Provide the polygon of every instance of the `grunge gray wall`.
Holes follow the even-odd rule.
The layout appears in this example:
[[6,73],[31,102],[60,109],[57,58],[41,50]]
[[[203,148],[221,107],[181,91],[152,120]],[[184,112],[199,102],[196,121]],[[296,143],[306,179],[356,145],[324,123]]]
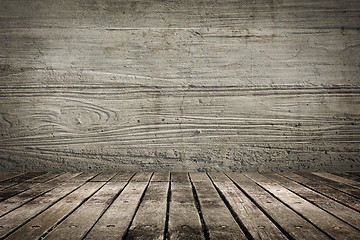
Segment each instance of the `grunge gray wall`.
[[262,171],[359,170],[360,110],[360,1],[356,0],[231,0],[0,0],[0,66],[1,70],[0,107],[0,170],[35,171],[43,170],[102,171],[172,171],[233,170]]

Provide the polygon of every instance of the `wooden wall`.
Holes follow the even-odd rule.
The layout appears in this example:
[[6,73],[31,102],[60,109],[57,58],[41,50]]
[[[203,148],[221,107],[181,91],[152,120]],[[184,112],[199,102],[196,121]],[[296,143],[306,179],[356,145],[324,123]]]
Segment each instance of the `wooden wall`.
[[311,170],[360,170],[360,73],[360,0],[354,0],[142,0],[0,0],[0,17],[0,170],[36,171],[41,170],[148,171],[246,170],[250,171]]

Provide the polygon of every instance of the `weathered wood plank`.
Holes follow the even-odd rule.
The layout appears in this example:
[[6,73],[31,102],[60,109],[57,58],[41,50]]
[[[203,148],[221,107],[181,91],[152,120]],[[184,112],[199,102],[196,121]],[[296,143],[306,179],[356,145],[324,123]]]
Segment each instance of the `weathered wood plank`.
[[352,180],[358,182],[360,182],[360,176],[351,175],[351,174],[344,172],[332,172],[332,174],[338,175],[338,176]]
[[357,211],[360,211],[360,204],[359,199],[358,199],[347,194],[339,190],[333,188],[321,183],[319,183],[311,179],[306,178],[294,173],[281,173],[281,175],[286,177],[299,183],[314,190],[339,202]]
[[356,188],[360,189],[360,183],[356,181],[350,180],[349,179],[334,175],[334,174],[323,172],[313,172],[312,174],[337,182],[340,182],[338,183],[349,185]]
[[84,183],[66,183],[56,188],[33,200],[20,207],[0,218],[0,226],[2,226],[0,229],[0,239],[12,232],[27,221],[45,210],[59,200],[76,189],[80,187]]
[[0,202],[0,216],[1,216],[12,210],[41,195],[62,184],[62,182],[73,178],[77,176],[79,174],[77,173],[65,173],[51,180],[33,187],[28,190],[21,193],[17,195]]
[[13,172],[1,172],[0,177],[0,182],[7,180],[11,178],[13,178],[22,174],[23,174],[25,173]]
[[92,179],[96,176],[98,175],[98,173],[90,172],[85,172],[83,173],[82,173],[73,178],[68,179],[67,182],[71,181],[74,182],[86,182]]
[[115,172],[107,172],[105,173],[101,173],[99,174],[95,177],[90,180],[92,182],[106,182],[111,180],[117,173]]
[[271,221],[263,212],[234,185],[223,173],[215,173],[213,172],[209,174],[215,185],[224,196],[239,219],[246,228],[253,239],[288,239]]
[[155,172],[152,177],[151,180],[151,182],[169,182],[170,180],[170,172]]
[[201,221],[196,207],[191,185],[187,175],[180,175],[180,173],[171,173],[171,197],[169,213],[168,238],[174,240],[190,239],[199,240],[205,240],[204,233],[201,225]]
[[130,181],[130,182],[102,216],[86,236],[85,239],[120,239],[124,237],[138,206],[146,188],[148,184],[147,182],[140,182]]
[[348,194],[358,198],[360,199],[360,190],[358,189],[343,183],[339,182],[326,178],[310,173],[302,172],[296,174],[300,174],[298,175],[308,178],[319,183],[325,184],[335,189],[337,189]]
[[268,178],[258,173],[245,173],[245,175],[253,180],[258,184],[276,197],[281,201],[326,233],[331,237],[335,239],[346,239],[350,240],[355,239],[360,239],[360,231],[338,219],[322,209],[305,200],[289,190],[279,184]]
[[304,186],[278,174],[273,174],[269,173],[263,175],[274,180],[281,184],[283,186],[295,193],[314,204],[346,222],[359,230],[360,230],[360,214],[354,210],[345,206],[338,202]]
[[227,174],[242,190],[246,192],[247,196],[251,197],[253,201],[255,201],[259,207],[269,215],[290,237],[296,239],[330,239],[325,234],[320,231],[307,221],[283,203],[273,196],[259,186],[253,181],[244,175],[240,173],[235,173],[229,172],[225,174]]
[[27,173],[17,176],[13,178],[8,179],[2,182],[0,182],[0,190],[8,188],[12,186],[14,186],[21,183],[34,178],[41,176],[42,175],[46,173],[42,172],[30,172],[28,173]]
[[135,174],[136,173],[130,172],[122,172],[117,174],[112,178],[111,178],[110,182],[125,182],[130,180]]
[[205,173],[190,173],[191,181],[196,191],[205,223],[207,230],[208,228],[209,235],[211,239],[247,239],[244,233],[235,220],[232,216],[229,210],[226,206],[222,200],[208,177]]
[[49,230],[56,225],[56,223],[63,219],[84,201],[105,184],[102,182],[90,182],[85,184],[52,206],[47,209],[42,213],[34,218],[6,238],[8,239],[23,240],[25,235],[29,239],[37,239],[44,235]]
[[153,174],[152,172],[138,172],[132,177],[131,181],[140,182],[146,182],[150,181],[151,178]]
[[44,238],[47,239],[58,239],[62,239],[66,240],[71,239],[82,239],[95,223],[101,215],[111,203],[114,198],[123,188],[127,182],[108,182],[96,193],[88,200],[83,204],[73,213],[69,216],[59,225]]
[[126,236],[127,239],[156,239],[160,240],[164,239],[165,233],[165,226],[167,210],[167,198],[169,186],[169,182],[150,182],[143,199],[140,204],[139,208],[129,229]]

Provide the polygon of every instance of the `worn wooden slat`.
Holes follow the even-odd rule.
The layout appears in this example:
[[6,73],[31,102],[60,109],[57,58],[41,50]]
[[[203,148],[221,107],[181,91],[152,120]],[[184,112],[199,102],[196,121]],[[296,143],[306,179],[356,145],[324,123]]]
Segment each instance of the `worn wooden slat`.
[[215,185],[224,196],[240,220],[249,232],[253,239],[288,239],[271,221],[263,212],[234,185],[229,178],[228,178],[222,173],[215,173],[213,172],[209,174],[213,181]]
[[135,174],[136,173],[128,172],[120,172],[122,173],[118,173],[112,178],[111,178],[110,182],[126,182],[130,180]]
[[300,174],[298,175],[311,179],[319,183],[325,184],[335,189],[337,189],[341,191],[351,195],[360,199],[360,190],[358,189],[343,183],[335,181],[332,180],[327,178],[321,177],[317,175],[311,173],[303,172],[301,172],[296,174]]
[[93,178],[97,175],[98,175],[98,173],[90,172],[84,172],[79,174],[75,177],[68,179],[67,182],[71,181],[74,182],[84,182],[88,181]]
[[0,190],[10,187],[15,185],[33,178],[35,178],[39,176],[44,174],[44,172],[40,173],[41,172],[30,172],[28,173],[27,173],[17,176],[13,178],[8,179],[2,182],[0,182]]
[[86,236],[85,239],[121,239],[125,234],[129,226],[139,204],[142,196],[148,184],[147,182],[140,182],[130,181],[130,182],[102,216]]
[[28,220],[45,210],[52,205],[57,201],[76,189],[80,187],[84,183],[66,183],[56,188],[33,200],[18,208],[4,216],[0,218],[0,234],[0,238],[5,236],[23,224]]
[[298,195],[314,204],[346,222],[351,225],[360,230],[360,214],[354,210],[343,205],[323,195],[289,179],[277,174],[267,173],[269,174],[263,174],[267,177],[272,179],[276,181],[283,186],[287,188]]
[[332,172],[332,174],[337,175],[341,177],[345,178],[358,182],[360,182],[360,176],[351,175],[351,174],[344,172]]
[[358,211],[360,211],[360,204],[359,199],[358,199],[347,194],[341,191],[318,182],[311,179],[306,178],[294,173],[290,173],[286,172],[287,173],[282,173],[280,174],[299,183],[308,187],[320,193],[340,202],[345,205],[354,209]]
[[148,182],[152,176],[154,174],[151,172],[137,172],[131,180],[131,181],[140,182]]
[[170,180],[170,172],[155,172],[152,177],[151,180],[153,182],[169,182]]
[[1,216],[14,209],[29,201],[54,188],[58,186],[64,181],[71,179],[79,174],[77,173],[65,173],[51,180],[33,187],[28,190],[21,193],[17,195],[0,202],[0,216]]
[[1,172],[0,177],[0,182],[7,180],[11,178],[13,178],[20,175],[24,174],[25,173],[15,172]]
[[90,180],[92,182],[106,182],[112,179],[117,173],[113,172],[108,172],[104,173],[101,173],[99,174],[95,177]]
[[206,227],[208,228],[210,238],[217,239],[247,239],[244,233],[239,226],[222,200],[208,177],[205,173],[190,173],[192,183],[195,188],[201,208]]
[[191,185],[187,174],[171,173],[171,197],[169,213],[168,238],[174,240],[190,239],[199,240],[204,240],[205,238],[203,230],[201,225],[201,221],[196,207]]
[[113,199],[123,188],[128,182],[110,182],[105,184],[102,188],[83,204],[73,213],[68,217],[59,225],[44,238],[47,239],[61,239],[65,240],[72,239],[81,239],[86,234],[101,215],[104,211],[111,203]]
[[355,239],[360,239],[360,231],[338,219],[327,212],[300,197],[294,193],[279,184],[268,178],[258,173],[245,173],[245,175],[253,180],[258,184],[276,197],[283,202],[292,209],[301,215],[309,221],[325,232],[330,236],[335,239],[346,239],[350,240]]
[[295,239],[329,239],[328,237],[303,218],[296,213],[291,209],[287,207],[281,202],[263,189],[259,186],[253,181],[244,175],[240,173],[234,173],[230,172],[226,173],[238,186],[260,206],[283,230],[287,232],[288,235]]
[[133,221],[128,231],[127,236],[128,239],[164,239],[165,233],[165,226],[167,210],[167,199],[169,184],[169,182],[150,182],[143,199],[141,203]]
[[44,174],[39,177],[31,179],[28,180],[18,184],[11,187],[5,188],[7,189],[0,190],[0,201],[2,201],[13,196],[22,192],[43,182],[45,182],[61,174],[59,173],[47,173],[45,174]]
[[30,221],[17,230],[9,236],[8,235],[7,239],[21,240],[25,237],[29,239],[38,239],[53,227],[55,226],[57,222],[64,218],[83,202],[86,199],[105,184],[102,182],[90,182],[85,184],[64,198]]
[[337,182],[340,182],[338,183],[349,185],[358,189],[360,189],[360,182],[355,181],[345,178],[329,173],[323,172],[313,172],[312,174]]

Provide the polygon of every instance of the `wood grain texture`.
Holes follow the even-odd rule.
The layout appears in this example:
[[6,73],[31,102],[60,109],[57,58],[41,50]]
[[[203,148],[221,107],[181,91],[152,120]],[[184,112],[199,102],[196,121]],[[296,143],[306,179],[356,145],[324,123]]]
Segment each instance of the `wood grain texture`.
[[359,80],[360,60],[360,2],[356,0],[297,0],[269,0],[247,1],[211,0],[151,1],[83,0],[41,1],[2,0],[0,15],[0,171],[41,171],[45,170],[92,171],[234,171],[238,170],[265,171],[298,171],[322,170],[341,171],[358,170],[360,166],[359,148],[360,134]]

